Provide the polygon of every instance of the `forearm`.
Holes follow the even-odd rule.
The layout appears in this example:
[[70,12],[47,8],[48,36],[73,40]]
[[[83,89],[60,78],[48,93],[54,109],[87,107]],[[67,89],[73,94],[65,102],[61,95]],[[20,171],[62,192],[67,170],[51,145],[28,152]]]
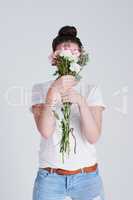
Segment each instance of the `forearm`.
[[78,105],[79,105],[80,117],[80,122],[81,130],[85,135],[87,139],[90,143],[95,143],[97,140],[99,136],[99,130],[97,124],[89,107],[85,98],[83,97],[82,96],[81,100]]
[[55,131],[56,122],[54,114],[52,110],[52,107],[48,104],[46,102],[43,106],[43,109],[41,111],[38,122],[39,129],[43,137],[44,136],[46,138],[48,138],[52,133],[53,135],[54,129]]

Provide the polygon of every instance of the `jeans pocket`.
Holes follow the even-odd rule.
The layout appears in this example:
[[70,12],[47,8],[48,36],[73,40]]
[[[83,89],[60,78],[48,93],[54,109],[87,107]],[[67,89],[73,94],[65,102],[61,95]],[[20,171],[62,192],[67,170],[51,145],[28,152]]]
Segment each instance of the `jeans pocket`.
[[46,170],[42,168],[39,168],[37,174],[37,176],[46,177],[50,174],[49,171]]
[[48,176],[50,173],[48,171],[41,168],[39,168],[36,175],[34,182],[32,198],[32,200],[39,200],[40,199],[39,195],[40,197],[40,193],[44,186],[45,180],[47,176],[48,178]]
[[35,179],[35,183],[39,182],[40,181],[45,179],[43,178],[46,178],[49,174],[49,172],[48,171],[41,168],[39,168],[37,172],[36,178]]

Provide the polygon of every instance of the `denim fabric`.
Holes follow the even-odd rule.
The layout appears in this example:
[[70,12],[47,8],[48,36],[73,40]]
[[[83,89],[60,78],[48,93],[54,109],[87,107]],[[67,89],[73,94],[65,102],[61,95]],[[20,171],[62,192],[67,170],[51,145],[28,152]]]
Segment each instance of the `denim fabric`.
[[101,176],[99,172],[98,166],[96,170],[97,171],[88,173],[84,172],[72,175],[60,175],[55,173],[51,173],[46,170],[39,168],[36,175],[34,183],[32,196],[32,200],[65,200],[67,196],[68,197],[73,200],[105,200],[103,184]]

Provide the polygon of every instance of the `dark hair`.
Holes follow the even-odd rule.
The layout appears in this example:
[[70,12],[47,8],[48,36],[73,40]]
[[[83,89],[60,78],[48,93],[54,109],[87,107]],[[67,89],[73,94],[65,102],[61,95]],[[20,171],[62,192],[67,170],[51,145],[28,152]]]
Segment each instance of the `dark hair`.
[[59,43],[70,41],[77,44],[79,47],[80,52],[81,50],[81,49],[83,46],[79,38],[75,36],[77,36],[77,29],[73,26],[64,26],[58,31],[58,35],[53,39],[52,46],[53,51],[55,51],[58,44],[61,44]]

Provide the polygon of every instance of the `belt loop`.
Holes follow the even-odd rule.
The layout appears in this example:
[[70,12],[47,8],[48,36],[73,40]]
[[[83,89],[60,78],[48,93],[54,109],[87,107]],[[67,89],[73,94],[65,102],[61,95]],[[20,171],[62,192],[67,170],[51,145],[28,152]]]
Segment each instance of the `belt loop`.
[[50,173],[53,173],[53,168],[50,168]]
[[81,173],[85,173],[84,172],[83,168],[79,168],[81,169]]

